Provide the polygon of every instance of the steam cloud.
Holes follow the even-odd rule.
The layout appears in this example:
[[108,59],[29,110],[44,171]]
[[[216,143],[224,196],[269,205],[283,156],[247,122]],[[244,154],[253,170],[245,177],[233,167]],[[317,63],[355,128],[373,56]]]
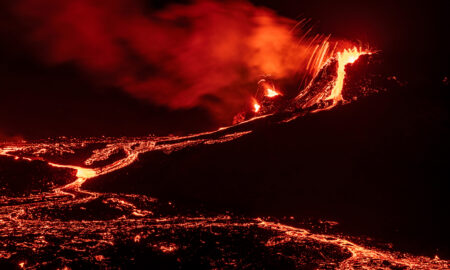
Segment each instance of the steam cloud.
[[47,64],[74,63],[84,72],[96,81],[118,87],[138,98],[175,109],[199,106],[207,107],[219,122],[229,121],[235,112],[248,102],[259,76],[269,74],[276,78],[284,78],[295,75],[299,68],[306,67],[315,46],[320,43],[320,39],[300,40],[291,32],[295,22],[276,15],[273,11],[240,1],[225,2],[197,1],[187,5],[173,4],[162,10],[148,11],[139,1],[121,0],[19,0],[14,7],[15,14],[28,26],[27,41]]

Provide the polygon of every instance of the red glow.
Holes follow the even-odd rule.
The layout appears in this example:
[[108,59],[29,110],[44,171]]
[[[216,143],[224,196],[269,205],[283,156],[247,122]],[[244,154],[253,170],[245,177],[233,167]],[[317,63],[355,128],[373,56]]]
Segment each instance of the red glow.
[[[305,102],[300,106],[303,110],[317,105],[318,109],[311,110],[314,112],[318,112],[318,111],[331,109],[339,103],[344,101],[342,94],[346,75],[345,68],[348,64],[352,64],[362,55],[372,53],[368,50],[364,50],[360,48],[354,47],[350,49],[344,49],[335,54],[329,54],[335,51],[329,49],[328,40],[320,47],[315,48],[321,51],[321,56],[317,59],[313,57],[317,54],[316,50],[311,57],[315,59],[312,64],[311,61],[308,65],[313,65],[316,67],[335,61],[337,62],[337,68],[334,80],[330,80],[330,84],[321,88],[323,89],[316,89],[313,97],[307,97]],[[281,93],[277,92],[272,82],[268,82],[265,78],[258,82],[258,85],[262,84],[264,91],[264,96],[270,98],[281,95]],[[302,102],[303,97],[309,93],[310,88],[308,87],[299,92],[301,93],[293,100],[296,100]],[[254,112],[259,112],[262,106],[254,100]],[[333,47],[336,48],[338,44]],[[330,102],[323,102],[325,101],[332,101]]]
[[[176,109],[200,106],[207,108],[220,125],[229,124],[229,119],[245,106],[253,89],[238,86],[249,83],[262,74],[270,74],[275,79],[289,78],[293,76],[305,77],[304,82],[310,79],[333,53],[334,49],[327,36],[311,35],[307,19],[297,22],[280,16],[267,9],[258,7],[244,1],[195,1],[188,5],[170,5],[157,12],[144,12],[135,1],[120,0],[102,1],[80,0],[16,0],[12,9],[23,22],[31,22],[24,38],[45,63],[56,65],[66,63],[74,64],[98,84],[111,84],[137,97],[156,104]],[[222,102],[212,105],[204,96],[213,96]],[[148,72],[147,67],[152,67],[159,72]],[[291,30],[295,26],[295,35]],[[179,24],[180,20],[188,23]]]

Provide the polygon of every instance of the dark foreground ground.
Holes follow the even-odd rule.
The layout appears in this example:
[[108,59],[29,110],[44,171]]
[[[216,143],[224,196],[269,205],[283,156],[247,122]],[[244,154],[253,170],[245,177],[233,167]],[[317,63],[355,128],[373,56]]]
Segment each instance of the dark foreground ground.
[[224,144],[204,145],[175,152],[169,155],[162,152],[153,152],[141,155],[138,162],[129,167],[87,182],[84,186],[90,190],[147,194],[159,198],[178,201],[184,203],[198,203],[209,209],[228,209],[251,216],[270,215],[280,217],[286,216],[311,217],[338,221],[342,231],[392,242],[397,249],[433,256],[438,254],[449,259],[449,238],[448,167],[449,161],[448,88],[443,85],[432,95],[419,89],[402,89],[366,98],[345,106],[307,116],[276,127],[262,127],[252,134]]
[[[312,269],[448,269],[450,256],[448,223],[450,216],[448,197],[449,131],[449,87],[445,80],[410,80],[392,77],[384,70],[386,79],[395,86],[331,110],[308,114],[288,122],[274,124],[273,117],[268,117],[210,135],[178,139],[131,139],[123,138],[93,139],[89,141],[62,139],[39,142],[29,150],[20,146],[13,156],[0,156],[0,268],[68,268],[73,269],[114,267],[118,268],[195,269],[225,268]],[[92,168],[100,168],[121,160],[141,146],[148,150],[141,152],[135,162],[118,170],[89,179],[81,187],[69,186],[58,188],[77,179],[75,169],[50,166],[46,161]],[[96,151],[112,145],[115,150],[106,159],[98,158],[91,164],[82,163]],[[236,133],[246,128],[252,132],[241,136]],[[222,140],[224,133],[232,138]],[[32,157],[32,161],[21,157]]]

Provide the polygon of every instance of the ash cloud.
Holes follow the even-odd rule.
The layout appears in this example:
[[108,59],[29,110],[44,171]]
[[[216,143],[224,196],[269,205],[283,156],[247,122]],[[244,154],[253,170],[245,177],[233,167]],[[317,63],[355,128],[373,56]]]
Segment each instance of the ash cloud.
[[187,5],[173,4],[161,10],[148,10],[138,1],[116,0],[20,0],[13,4],[14,15],[26,26],[25,37],[27,44],[46,64],[53,65],[68,63],[75,64],[96,83],[115,86],[138,98],[174,109],[190,108],[199,106],[208,108],[219,123],[229,122],[233,115],[248,103],[259,76],[269,74],[281,80],[299,73],[311,56],[308,50],[314,42],[298,40],[292,32],[295,22],[277,15],[273,11],[242,1],[215,2],[211,1],[196,1]]

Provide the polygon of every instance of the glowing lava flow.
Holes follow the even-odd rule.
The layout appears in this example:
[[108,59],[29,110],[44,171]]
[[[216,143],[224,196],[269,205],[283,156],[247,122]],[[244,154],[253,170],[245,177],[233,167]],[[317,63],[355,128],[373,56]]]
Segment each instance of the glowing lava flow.
[[80,188],[81,186],[85,181],[98,175],[98,173],[93,169],[86,168],[75,166],[69,165],[65,165],[57,164],[49,162],[48,164],[54,167],[75,169],[77,173],[76,174],[77,179],[73,182],[63,187],[63,188],[67,189],[68,188]]
[[[356,269],[395,269],[448,269],[450,262],[436,258],[430,258],[374,249],[357,244],[339,236],[316,233],[303,229],[268,221],[261,218],[240,218],[222,215],[193,217],[162,212],[168,206],[143,195],[96,193],[84,190],[81,184],[88,179],[125,167],[137,160],[139,153],[163,150],[166,154],[202,143],[207,145],[229,141],[249,133],[230,130],[219,138],[212,133],[197,134],[197,136],[178,137],[145,139],[137,139],[104,143],[99,140],[94,142],[106,144],[105,148],[96,150],[84,163],[95,165],[97,161],[108,161],[114,152],[114,148],[121,149],[126,153],[125,157],[102,167],[93,169],[76,166],[47,163],[53,167],[77,169],[77,181],[47,193],[42,193],[34,197],[13,199],[20,202],[0,205],[0,237],[7,239],[14,236],[14,241],[9,241],[0,246],[0,259],[14,261],[16,254],[33,254],[18,258],[17,265],[32,268],[62,260],[63,266],[78,263],[78,258],[100,265],[111,263],[114,249],[120,251],[123,246],[139,251],[146,245],[151,246],[154,252],[169,253],[173,256],[185,256],[178,250],[206,250],[212,246],[224,250],[231,249],[225,244],[243,235],[256,237],[248,237],[252,242],[247,244],[261,246],[269,254],[273,253],[291,259],[301,267],[301,261],[319,260],[320,269]],[[0,147],[0,155],[15,157],[21,153],[28,156],[27,160],[42,159],[39,155],[45,151],[74,148],[78,146],[70,143],[46,143]],[[185,246],[183,236],[198,240]],[[233,258],[233,252],[223,254],[224,257]],[[292,253],[298,247],[307,252]],[[235,261],[232,268],[243,268]],[[86,145],[90,144],[81,141],[77,145]],[[321,257],[314,257],[318,252]],[[74,196],[60,196],[69,194]]]
[[[275,241],[268,240],[267,246],[273,246],[282,244],[292,240],[301,242],[309,239],[319,243],[335,245],[347,250],[351,253],[350,257],[342,261],[335,269],[340,269],[344,270],[349,269],[447,269],[450,265],[448,261],[439,259],[438,256],[432,259],[427,257],[417,256],[373,249],[368,248],[357,244],[346,239],[329,235],[319,234],[314,234],[307,230],[277,223],[264,221],[263,219],[257,218],[259,222],[258,226],[265,228],[269,228],[273,231],[278,231],[285,235],[284,237]],[[392,268],[388,266],[389,264]]]
[[[351,242],[342,237],[316,233],[303,229],[268,221],[261,218],[232,218],[228,216],[194,217],[163,213],[168,206],[143,195],[96,193],[84,190],[82,185],[85,181],[126,167],[138,160],[139,154],[154,151],[161,151],[167,155],[185,148],[201,144],[208,145],[227,142],[255,131],[253,124],[267,115],[253,118],[238,125],[222,128],[217,131],[201,133],[183,137],[152,137],[127,139],[117,138],[110,140],[102,139],[89,141],[36,143],[0,146],[0,155],[31,161],[56,153],[61,156],[66,153],[76,154],[75,149],[83,148],[90,144],[103,144],[105,148],[93,150],[92,155],[84,161],[84,165],[96,167],[91,168],[47,162],[52,167],[75,169],[77,179],[73,182],[48,192],[26,198],[12,198],[10,205],[6,199],[0,207],[0,237],[7,240],[14,236],[14,241],[9,241],[0,246],[0,258],[11,259],[16,253],[33,254],[29,259],[34,260],[35,266],[45,265],[57,258],[65,264],[76,258],[83,258],[101,266],[112,261],[109,255],[104,255],[120,246],[140,251],[145,245],[150,246],[162,253],[170,253],[174,256],[183,256],[176,253],[191,247],[195,250],[206,250],[212,246],[217,246],[223,251],[231,247],[222,245],[237,236],[244,235],[253,241],[248,245],[254,245],[255,241],[266,250],[295,261],[308,260],[318,253],[323,264],[321,269],[343,269],[386,269],[391,266],[396,269],[448,269],[450,265],[449,261],[374,249]],[[312,106],[327,100],[333,100],[333,105],[325,104],[325,109],[331,108],[343,100],[342,91],[346,74],[345,66],[356,61],[361,55],[370,53],[354,48],[345,50],[337,54],[333,61],[337,61],[337,76],[330,80],[326,88],[319,88],[320,94],[313,93],[306,104]],[[283,94],[276,92],[274,87],[266,87],[264,96],[270,98]],[[254,113],[263,112],[261,105],[255,99],[252,104]],[[22,268],[33,264],[20,258],[17,264]],[[183,248],[183,240],[186,236],[200,241],[193,241]],[[231,268],[241,268],[233,258]],[[125,154],[119,160],[113,157],[119,152]],[[278,123],[276,119],[267,118],[263,120],[272,123]],[[298,247],[308,252],[292,252]],[[326,254],[321,253],[331,249],[333,252]],[[53,257],[54,252],[65,251]],[[219,236],[227,241],[218,242]],[[211,245],[208,241],[212,239],[215,244]],[[335,261],[332,256],[342,258]],[[323,61],[323,54],[319,61]]]
[[261,105],[255,101],[254,100],[253,106],[255,114],[256,113],[258,113],[260,111]]
[[268,89],[267,87],[265,96],[268,97],[273,97],[278,96],[281,94],[276,91],[269,88]]
[[[334,54],[337,44],[332,48],[328,45],[323,47],[321,56],[317,58],[313,66],[317,67],[317,71],[309,83],[296,97],[291,100],[284,98],[282,104],[287,100],[289,104],[289,111],[296,111],[301,113],[312,112],[312,113],[330,109],[340,103],[346,103],[342,95],[343,90],[346,77],[346,66],[356,62],[360,56],[373,54],[370,50],[355,47],[344,49]],[[272,80],[263,79],[258,82],[258,89],[253,100],[253,112],[261,114],[261,110],[267,115],[273,112],[279,112],[283,110],[280,105],[272,102],[268,99],[278,96],[282,96],[282,93],[276,91]],[[260,91],[264,91],[263,97],[257,94]],[[296,118],[295,116],[288,120],[289,121]]]
[[337,104],[338,102],[343,101],[342,91],[344,84],[344,80],[346,75],[345,68],[347,64],[353,63],[362,55],[366,54],[370,54],[369,52],[365,52],[355,47],[351,49],[346,49],[342,52],[338,52],[336,57],[338,66],[337,71],[337,77],[333,88],[329,96],[324,100],[333,100],[333,106]]

